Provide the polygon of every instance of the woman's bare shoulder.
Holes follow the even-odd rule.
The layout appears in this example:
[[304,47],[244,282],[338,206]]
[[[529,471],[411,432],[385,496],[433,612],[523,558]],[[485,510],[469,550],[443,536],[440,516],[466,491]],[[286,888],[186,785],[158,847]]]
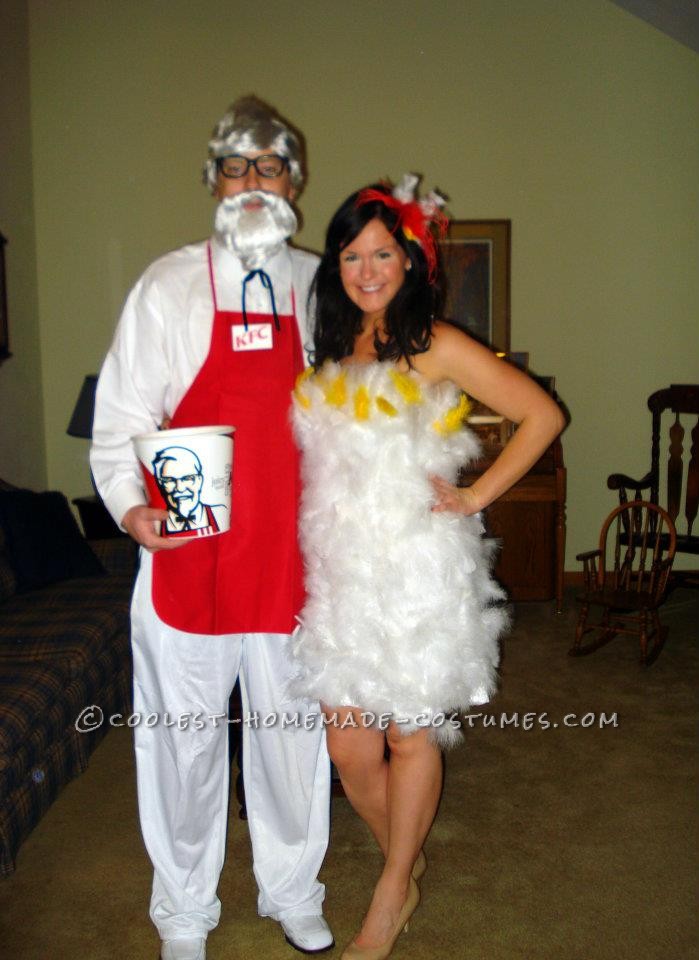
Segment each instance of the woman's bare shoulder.
[[431,343],[431,348],[439,350],[450,350],[456,347],[459,349],[473,349],[476,353],[485,348],[465,332],[448,321],[442,320],[437,320],[433,323]]
[[442,320],[434,321],[429,347],[427,351],[416,355],[413,359],[413,365],[418,372],[432,382],[438,382],[445,379],[451,379],[455,357],[459,358],[460,364],[468,363],[469,358],[473,356],[477,357],[484,348],[461,330],[449,323]]

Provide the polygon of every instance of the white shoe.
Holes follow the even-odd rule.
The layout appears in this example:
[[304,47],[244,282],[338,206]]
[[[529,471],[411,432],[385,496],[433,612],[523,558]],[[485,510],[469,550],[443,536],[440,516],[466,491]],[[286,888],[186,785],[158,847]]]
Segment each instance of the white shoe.
[[287,942],[295,949],[306,954],[320,953],[331,949],[334,945],[334,938],[327,923],[322,915],[313,916],[294,916],[286,918],[280,921]]
[[197,937],[193,938],[184,938],[162,941],[160,956],[161,960],[206,960],[206,938],[202,937]]

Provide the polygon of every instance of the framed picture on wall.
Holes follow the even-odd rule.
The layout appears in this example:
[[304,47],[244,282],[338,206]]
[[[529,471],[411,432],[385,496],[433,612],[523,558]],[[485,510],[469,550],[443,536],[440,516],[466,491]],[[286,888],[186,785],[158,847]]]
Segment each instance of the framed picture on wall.
[[439,242],[445,281],[445,300],[444,317],[480,341],[499,351],[508,353],[510,344],[510,262],[511,220],[494,220],[472,221],[458,220],[451,222],[447,237]]
[[6,239],[0,232],[0,364],[11,355],[9,349],[8,315],[7,302],[5,260],[5,249]]

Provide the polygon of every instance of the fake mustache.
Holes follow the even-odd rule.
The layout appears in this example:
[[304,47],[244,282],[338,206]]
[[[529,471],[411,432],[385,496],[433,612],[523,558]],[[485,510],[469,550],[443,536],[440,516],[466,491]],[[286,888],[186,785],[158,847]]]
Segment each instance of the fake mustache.
[[[264,191],[256,190],[222,198],[216,210],[215,229],[219,232],[228,235],[237,230],[246,234],[263,233],[273,228],[278,235],[283,233],[285,239],[295,233],[298,225],[296,216],[288,201],[282,196]],[[248,236],[248,241],[255,242],[252,237]]]

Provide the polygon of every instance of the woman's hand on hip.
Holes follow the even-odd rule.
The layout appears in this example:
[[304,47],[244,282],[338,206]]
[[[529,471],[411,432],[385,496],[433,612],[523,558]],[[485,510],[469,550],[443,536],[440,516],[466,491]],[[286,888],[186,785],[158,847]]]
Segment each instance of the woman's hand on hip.
[[439,476],[430,476],[430,480],[435,494],[436,501],[432,508],[432,512],[443,512],[448,511],[469,516],[477,513],[483,508],[470,487],[458,487]]

